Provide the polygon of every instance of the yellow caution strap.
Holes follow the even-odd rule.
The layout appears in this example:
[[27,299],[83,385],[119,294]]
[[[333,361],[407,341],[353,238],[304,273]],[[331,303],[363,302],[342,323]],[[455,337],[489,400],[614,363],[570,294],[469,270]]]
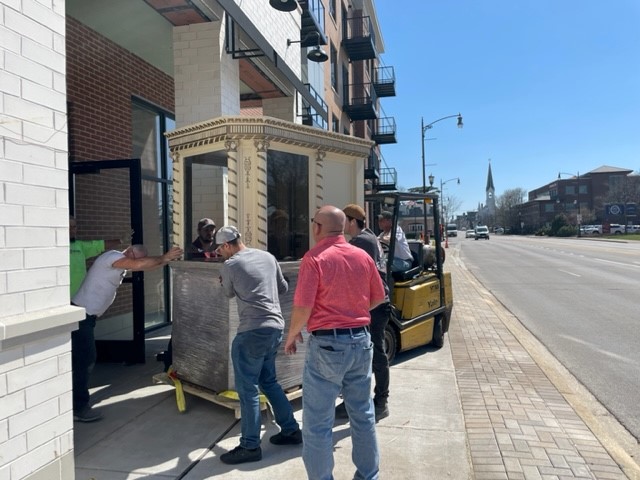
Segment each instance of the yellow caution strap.
[[[226,390],[227,391],[220,392],[218,395],[222,397],[227,398],[231,400],[235,400],[239,401],[239,397],[237,392],[236,391]],[[267,399],[265,395],[260,393],[259,397],[259,401],[262,403],[266,403]]]
[[172,380],[175,386],[176,392],[176,399],[177,407],[180,413],[183,413],[186,409],[186,403],[183,389],[182,384],[177,375],[177,372],[170,367],[167,373],[168,377]]

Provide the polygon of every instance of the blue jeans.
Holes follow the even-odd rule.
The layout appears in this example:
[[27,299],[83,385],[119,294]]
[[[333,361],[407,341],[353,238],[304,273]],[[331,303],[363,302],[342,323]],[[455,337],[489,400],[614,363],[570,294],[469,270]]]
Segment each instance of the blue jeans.
[[235,387],[239,397],[241,410],[241,433],[240,446],[249,449],[254,449],[260,446],[260,439],[261,417],[259,399],[260,390],[266,395],[272,407],[276,422],[285,434],[292,433],[298,430],[299,426],[293,415],[293,410],[281,387],[277,382],[275,360],[278,348],[282,340],[283,331],[275,328],[260,328],[254,330],[238,333],[232,343],[232,357],[235,379]]
[[407,260],[399,258],[400,257],[395,257],[393,260],[391,268],[392,271],[406,271],[410,269],[411,269],[413,263],[412,260]]
[[71,335],[72,347],[72,377],[73,399],[73,408],[74,412],[78,412],[88,406],[90,398],[89,387],[89,378],[95,364],[97,355],[96,350],[94,332],[96,321],[96,317],[92,315],[86,315],[85,320],[80,321],[77,330],[73,331]]
[[377,443],[373,402],[371,398],[371,384],[373,347],[368,331],[355,334],[314,336],[309,336],[303,376],[303,459],[309,480],[331,480],[334,464],[332,430],[335,418],[335,401],[341,390],[350,421],[352,444],[352,460],[356,468],[355,479],[375,480],[379,478],[379,455]]

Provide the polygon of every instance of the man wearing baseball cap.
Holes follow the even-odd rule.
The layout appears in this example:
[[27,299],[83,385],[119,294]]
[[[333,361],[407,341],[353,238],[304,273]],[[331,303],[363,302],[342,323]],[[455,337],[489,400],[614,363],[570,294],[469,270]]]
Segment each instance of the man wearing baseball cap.
[[[389,288],[385,281],[386,273],[386,267],[385,260],[381,245],[373,232],[365,226],[366,216],[364,209],[357,204],[349,204],[344,207],[343,211],[346,217],[345,233],[351,237],[349,243],[366,251],[374,261],[382,279],[385,292],[385,302],[371,310],[371,323],[370,327],[371,339],[374,346],[372,368],[375,380],[374,397],[375,416],[376,422],[389,415],[387,401],[389,394],[389,364],[384,349],[384,333],[389,319],[391,307],[389,297]],[[348,417],[345,405],[341,402],[336,409],[336,416],[343,419]]]
[[[395,240],[395,245],[392,266],[392,271],[405,271],[410,269],[413,261],[413,257],[405,235],[400,225],[397,225]],[[389,211],[382,211],[378,217],[378,224],[382,232],[378,237],[380,241],[388,246],[390,245],[391,230],[393,225],[393,213]]]
[[215,222],[210,218],[203,218],[198,222],[197,229],[198,236],[192,243],[189,253],[189,259],[205,259],[217,256],[215,252],[217,247],[214,241],[214,235],[216,227]]
[[261,417],[259,405],[259,392],[263,391],[272,406],[276,422],[281,428],[281,432],[269,438],[274,445],[296,445],[302,443],[302,435],[291,406],[276,378],[275,358],[283,337],[284,323],[278,296],[287,292],[288,285],[274,256],[266,251],[246,247],[242,242],[240,233],[235,226],[223,226],[216,233],[217,253],[225,259],[220,278],[224,293],[228,298],[236,297],[239,319],[237,334],[232,343],[232,358],[235,380],[235,387],[239,397],[241,412],[241,437],[239,446],[219,457],[224,464],[236,464],[259,461],[262,457],[260,442]]

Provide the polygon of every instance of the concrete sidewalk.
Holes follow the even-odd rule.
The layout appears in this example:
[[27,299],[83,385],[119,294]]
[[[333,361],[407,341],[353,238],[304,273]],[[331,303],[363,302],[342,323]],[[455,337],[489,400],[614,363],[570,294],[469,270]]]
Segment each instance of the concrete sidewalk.
[[[450,331],[441,350],[425,347],[398,356],[392,366],[391,379],[390,416],[378,423],[377,429],[381,455],[381,479],[554,479],[569,478],[614,479],[634,478],[632,470],[628,478],[506,325],[515,319],[473,278],[460,261],[454,247],[448,254],[446,269],[452,271],[455,303]],[[168,333],[147,340],[148,362],[144,365],[128,366],[99,363],[93,375],[93,401],[104,411],[105,419],[93,424],[75,424],[76,480],[162,479],[257,479],[306,478],[300,446],[273,446],[266,439],[279,430],[264,414],[263,461],[236,466],[223,465],[217,457],[238,444],[239,427],[232,410],[187,394],[187,411],[181,415],[177,410],[174,387],[152,384],[152,376],[163,369],[153,356],[166,347]],[[351,461],[351,446],[348,423],[337,422],[334,431],[335,480],[352,479],[355,471]],[[301,420],[301,398],[293,401],[297,419]]]

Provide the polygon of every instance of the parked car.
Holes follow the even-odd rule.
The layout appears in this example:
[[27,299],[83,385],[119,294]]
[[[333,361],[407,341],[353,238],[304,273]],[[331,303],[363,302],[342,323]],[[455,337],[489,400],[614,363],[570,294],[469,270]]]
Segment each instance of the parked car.
[[475,236],[474,230],[470,229],[467,229],[465,233],[465,238],[474,238]]
[[625,233],[625,226],[620,224],[610,224],[610,234],[621,234]]
[[489,230],[487,226],[477,226],[475,229],[474,236],[475,240],[479,240],[477,239],[482,238],[489,240],[490,236],[489,234]]
[[602,232],[602,226],[600,225],[584,225],[580,227],[580,231],[581,235],[600,235]]
[[626,233],[640,233],[640,225],[627,225],[626,228]]

